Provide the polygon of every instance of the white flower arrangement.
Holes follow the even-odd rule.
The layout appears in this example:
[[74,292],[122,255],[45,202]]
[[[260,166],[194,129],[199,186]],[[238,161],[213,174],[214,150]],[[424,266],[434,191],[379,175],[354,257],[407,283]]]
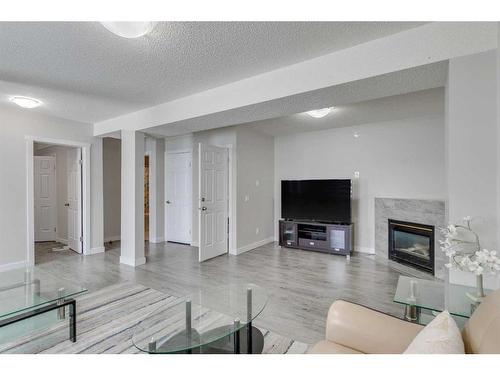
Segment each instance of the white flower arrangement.
[[472,230],[470,225],[472,220],[470,216],[463,217],[464,225],[456,225],[450,224],[445,228],[441,228],[441,232],[444,236],[444,240],[440,240],[441,249],[450,260],[445,266],[448,268],[456,268],[465,271],[471,272],[480,277],[487,272],[494,275],[500,272],[500,259],[497,255],[496,251],[490,251],[486,249],[482,249],[480,243],[478,234]]

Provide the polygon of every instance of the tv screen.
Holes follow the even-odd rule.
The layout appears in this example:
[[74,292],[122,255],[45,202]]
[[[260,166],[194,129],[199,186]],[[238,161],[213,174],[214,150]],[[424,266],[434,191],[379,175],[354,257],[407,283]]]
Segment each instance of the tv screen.
[[287,219],[351,223],[351,180],[347,179],[332,179],[328,180],[281,180],[281,192],[282,218]]

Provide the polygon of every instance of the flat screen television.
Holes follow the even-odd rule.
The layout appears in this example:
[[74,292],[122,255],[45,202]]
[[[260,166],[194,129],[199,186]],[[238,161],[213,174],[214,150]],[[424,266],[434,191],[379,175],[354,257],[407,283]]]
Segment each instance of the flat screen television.
[[347,179],[330,179],[328,180],[281,180],[281,194],[282,218],[287,219],[313,221],[319,221],[339,223],[351,223],[351,180]]

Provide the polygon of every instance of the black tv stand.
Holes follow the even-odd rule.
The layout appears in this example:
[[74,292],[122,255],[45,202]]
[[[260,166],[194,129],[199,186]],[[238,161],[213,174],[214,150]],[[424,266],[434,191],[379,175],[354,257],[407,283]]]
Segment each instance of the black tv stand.
[[313,221],[298,221],[287,219],[279,221],[279,245],[285,247],[324,252],[334,254],[350,256],[352,252],[353,242],[353,223],[346,224],[324,223]]

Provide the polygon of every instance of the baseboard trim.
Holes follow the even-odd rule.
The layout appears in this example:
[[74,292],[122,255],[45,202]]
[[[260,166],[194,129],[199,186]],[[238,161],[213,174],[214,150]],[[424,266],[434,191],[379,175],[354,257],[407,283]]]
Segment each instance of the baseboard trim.
[[0,272],[8,271],[22,268],[26,268],[28,266],[28,262],[26,261],[21,261],[19,262],[15,262],[3,264],[0,265]]
[[368,254],[375,254],[375,249],[367,247],[359,246],[354,246],[354,251],[356,252]]
[[116,236],[111,236],[104,239],[104,242],[107,243],[107,242],[120,241],[121,237],[122,236],[118,235]]
[[106,252],[105,251],[105,247],[103,246],[99,247],[95,247],[90,249],[91,250],[85,251],[84,250],[84,255],[92,255],[102,253]]
[[56,241],[65,245],[68,245],[68,240],[66,239],[60,238],[56,238]]
[[267,244],[275,242],[274,237],[271,237],[264,239],[241,247],[236,249],[234,252],[230,252],[230,254],[237,255],[239,255],[243,253],[254,249]]
[[165,241],[163,236],[159,236],[161,237],[150,237],[149,240],[150,243],[160,243]]
[[130,266],[135,267],[142,265],[146,263],[146,257],[136,258],[130,259],[132,258],[127,258],[120,256],[120,263],[126,265]]

